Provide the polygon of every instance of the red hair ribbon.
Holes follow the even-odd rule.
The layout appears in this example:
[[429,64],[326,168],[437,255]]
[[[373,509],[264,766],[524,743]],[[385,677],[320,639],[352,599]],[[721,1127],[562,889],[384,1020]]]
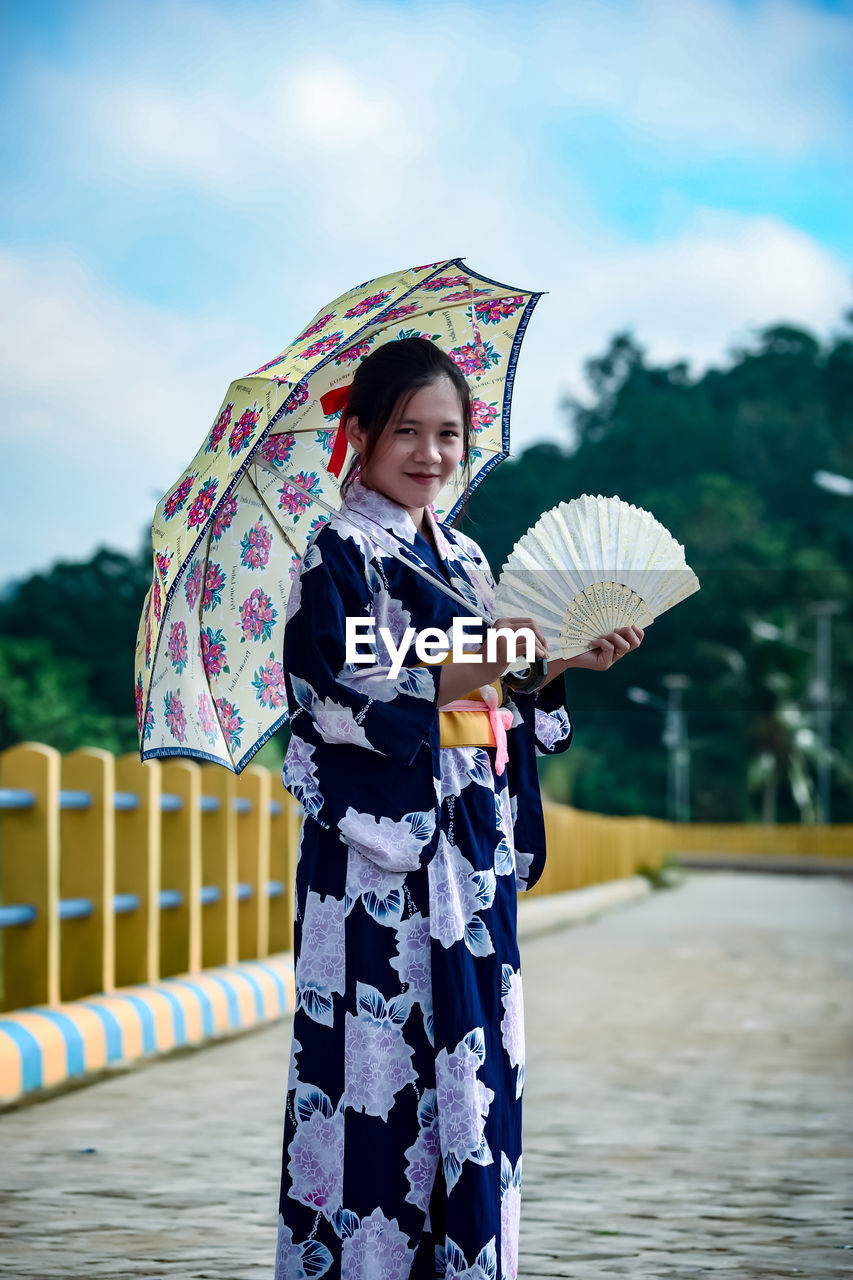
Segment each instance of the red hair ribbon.
[[327,392],[320,397],[321,407],[325,415],[329,416],[340,410],[341,417],[334,440],[332,452],[327,467],[330,474],[339,477],[346,454],[347,442],[343,427],[345,413],[352,384],[345,384]]

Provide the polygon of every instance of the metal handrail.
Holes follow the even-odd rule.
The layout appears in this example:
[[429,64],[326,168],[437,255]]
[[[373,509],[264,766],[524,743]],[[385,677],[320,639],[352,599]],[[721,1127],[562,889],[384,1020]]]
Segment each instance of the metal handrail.
[[[26,789],[0,788],[0,811],[19,811],[33,808],[37,802],[34,793]],[[82,811],[90,809],[93,801],[91,793],[77,790],[59,790],[59,806],[61,810]],[[138,810],[141,802],[138,793],[118,791],[114,793],[113,807],[117,811],[126,812]],[[177,794],[163,793],[160,800],[161,812],[177,812],[183,808],[183,798]],[[218,812],[221,806],[220,798],[205,794],[200,797],[201,812]],[[232,801],[233,810],[239,814],[252,812],[252,802],[244,797],[235,797]],[[273,799],[269,804],[270,815],[277,816],[282,813],[282,803]]]
[[[0,929],[31,924],[38,916],[36,908],[29,904],[0,905]],[[88,918],[94,911],[93,900],[85,898],[60,899],[58,906],[59,918],[63,920]],[[116,915],[131,914],[140,908],[140,899],[137,894],[119,893],[113,895],[113,910]],[[183,894],[176,890],[160,890],[158,904],[161,910],[175,909],[183,904]],[[200,888],[199,898],[202,905],[210,905],[221,901],[222,894],[219,887],[208,885]],[[238,901],[249,901],[254,895],[254,886],[241,881],[233,890]],[[278,899],[286,894],[286,886],[280,881],[267,881],[267,896],[271,899]]]

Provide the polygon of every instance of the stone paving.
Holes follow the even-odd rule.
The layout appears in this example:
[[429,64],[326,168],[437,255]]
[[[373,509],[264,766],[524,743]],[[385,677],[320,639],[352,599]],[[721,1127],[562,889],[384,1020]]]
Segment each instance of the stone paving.
[[[579,925],[524,943],[528,1033],[521,1278],[618,1277],[646,1280],[707,1276],[816,1278],[853,1275],[853,882],[727,872],[689,872],[684,883]],[[161,1062],[0,1117],[0,1276],[108,1279],[179,1276],[187,1280],[271,1280],[289,1026],[283,1023],[243,1038]]]

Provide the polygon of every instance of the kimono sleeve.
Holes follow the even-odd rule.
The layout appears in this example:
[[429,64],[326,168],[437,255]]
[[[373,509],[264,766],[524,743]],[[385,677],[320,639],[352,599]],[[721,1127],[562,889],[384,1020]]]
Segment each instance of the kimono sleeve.
[[512,813],[516,886],[517,892],[525,892],[537,883],[543,872],[546,859],[545,828],[536,758],[542,755],[557,754],[567,749],[571,742],[572,728],[565,702],[565,678],[557,677],[537,693],[509,692],[508,705],[514,706],[518,721],[508,735],[508,740],[515,738],[517,742],[512,776],[509,781]]
[[327,527],[307,550],[300,571],[296,601],[285,628],[284,663],[292,695],[291,718],[298,733],[302,715],[311,720],[313,729],[323,743],[362,748],[407,764],[412,762],[429,735],[437,709],[441,667],[419,667],[414,649],[411,645],[398,673],[393,676],[390,652],[384,647],[371,665],[347,663],[347,619],[387,619],[396,644],[405,613],[400,602],[391,600],[375,568],[363,559],[353,542],[347,542]]
[[562,754],[570,746],[573,735],[573,726],[569,714],[566,697],[565,675],[555,678],[535,695],[534,724],[537,756]]

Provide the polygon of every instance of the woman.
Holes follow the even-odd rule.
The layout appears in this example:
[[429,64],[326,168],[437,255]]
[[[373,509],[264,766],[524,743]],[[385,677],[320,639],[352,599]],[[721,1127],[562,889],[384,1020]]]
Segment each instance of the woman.
[[[305,809],[296,876],[296,1005],[285,1123],[276,1280],[331,1276],[347,1280],[516,1276],[521,1174],[521,1097],[524,1069],[521,981],[516,933],[516,892],[535,884],[544,864],[544,831],[535,756],[567,749],[572,735],[561,678],[536,693],[506,692],[507,642],[498,636],[493,661],[485,661],[484,628],[472,647],[480,661],[424,664],[411,644],[400,666],[393,661],[407,627],[446,633],[464,608],[428,579],[442,578],[470,605],[469,616],[491,608],[493,583],[486,558],[471,538],[437,524],[428,506],[468,455],[471,410],[466,380],[447,355],[425,339],[387,343],[364,360],[354,379],[341,424],[357,456],[345,480],[342,510],[309,543],[291,594],[285,638],[285,667],[293,733],[283,771],[284,783]],[[579,659],[550,663],[551,680],[570,666],[605,667],[643,638],[629,627]],[[347,661],[347,620],[374,620],[374,663]],[[547,656],[544,638],[530,618],[496,621],[495,626],[534,631],[537,656]],[[471,711],[439,711],[463,699]]]

